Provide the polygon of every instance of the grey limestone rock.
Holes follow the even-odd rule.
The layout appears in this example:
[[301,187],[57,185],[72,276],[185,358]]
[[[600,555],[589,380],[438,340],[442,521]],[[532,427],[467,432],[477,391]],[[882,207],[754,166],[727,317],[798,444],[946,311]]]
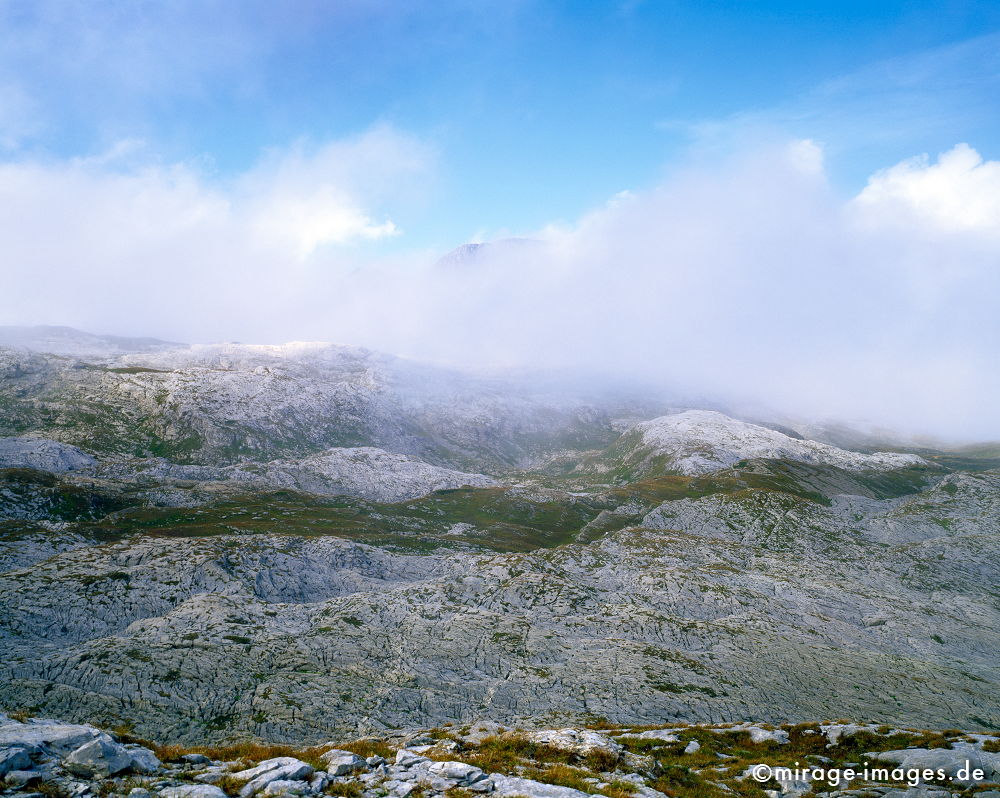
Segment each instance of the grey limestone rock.
[[265,789],[273,781],[299,781],[310,778],[314,771],[311,765],[293,757],[278,757],[261,762],[255,767],[233,773],[233,778],[246,782],[240,790],[240,798],[248,798]]
[[492,794],[501,798],[505,796],[526,796],[530,798],[583,798],[590,794],[568,787],[548,784],[525,778],[493,775],[491,779],[495,788]]
[[455,783],[460,786],[466,786],[483,778],[484,774],[480,768],[458,761],[435,761],[428,766],[428,772],[435,776]]
[[6,745],[0,748],[0,776],[10,771],[28,768],[31,766],[31,750],[24,745]]
[[422,756],[418,753],[406,749],[402,749],[397,752],[395,759],[395,764],[402,768],[410,768],[416,765],[429,762],[429,758]]
[[23,723],[3,716],[0,720],[0,746],[18,746],[33,752],[37,751],[62,756],[67,755],[76,749],[102,735],[98,729],[88,725],[69,724],[58,721],[38,719],[31,719]]
[[131,759],[130,770],[136,773],[154,773],[160,768],[161,764],[154,752],[147,748],[136,744],[125,744],[124,747]]
[[299,795],[309,794],[312,791],[310,783],[300,780],[278,779],[268,783],[261,793],[266,796]]
[[547,730],[527,733],[528,738],[537,742],[573,751],[582,754],[587,754],[597,750],[603,750],[618,756],[622,751],[622,746],[606,735],[599,732],[585,729],[565,728],[556,730]]
[[29,468],[58,473],[87,468],[97,463],[96,459],[75,446],[41,438],[23,437],[0,438],[0,468]]
[[[979,750],[972,746],[958,744],[951,749],[909,749],[880,752],[868,754],[873,760],[894,763],[905,770],[943,770],[947,777],[957,783],[968,786],[995,781],[1000,777],[1000,753],[990,753]],[[982,774],[978,779],[974,777],[974,771],[978,771]]]
[[227,798],[226,793],[219,788],[211,785],[180,785],[167,787],[159,791],[160,798]]
[[332,749],[321,754],[321,758],[327,765],[327,771],[330,776],[342,776],[356,771],[363,770],[367,767],[366,761],[354,753],[337,749]]
[[[132,767],[134,755],[123,746],[113,741],[110,737],[104,734],[74,750],[63,760],[63,767],[78,776],[103,778],[128,769]],[[149,762],[147,758],[140,755],[139,762]]]

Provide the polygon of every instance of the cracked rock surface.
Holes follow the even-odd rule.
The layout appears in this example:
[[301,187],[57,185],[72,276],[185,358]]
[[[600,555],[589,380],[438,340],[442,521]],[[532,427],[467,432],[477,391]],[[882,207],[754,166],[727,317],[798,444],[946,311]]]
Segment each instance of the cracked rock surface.
[[[760,724],[852,716],[859,725],[952,726],[985,733],[1000,726],[1000,609],[1000,468],[988,457],[955,452],[855,450],[807,439],[790,429],[663,403],[456,374],[364,350],[323,344],[178,346],[161,342],[73,338],[69,330],[49,330],[38,344],[22,330],[0,349],[0,706],[77,722],[126,723],[141,737],[193,744],[245,740],[297,743],[448,723],[517,724],[550,737],[535,743],[593,755],[588,719],[658,727],[635,731],[649,745],[691,744],[672,723],[742,723],[751,745],[782,745],[781,732]],[[120,764],[101,741],[69,738],[110,768]],[[360,765],[349,751],[321,771],[343,778]],[[275,791],[304,779],[279,772]],[[19,773],[26,748],[5,754]]]

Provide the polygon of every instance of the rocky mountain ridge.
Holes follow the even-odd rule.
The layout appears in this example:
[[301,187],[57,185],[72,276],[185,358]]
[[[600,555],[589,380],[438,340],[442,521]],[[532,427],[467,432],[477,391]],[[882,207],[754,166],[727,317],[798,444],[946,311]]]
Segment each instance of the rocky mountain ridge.
[[943,452],[854,452],[711,411],[627,399],[563,394],[445,372],[356,349],[315,344],[262,347],[229,344],[71,357],[0,347],[0,647],[0,704],[85,722],[131,723],[142,736],[198,743],[252,738],[293,743],[348,733],[387,734],[392,728],[482,720],[529,726],[576,724],[599,715],[615,723],[797,721],[845,715],[916,727],[954,726],[983,731],[1000,727],[998,579],[1000,572],[1000,470]]

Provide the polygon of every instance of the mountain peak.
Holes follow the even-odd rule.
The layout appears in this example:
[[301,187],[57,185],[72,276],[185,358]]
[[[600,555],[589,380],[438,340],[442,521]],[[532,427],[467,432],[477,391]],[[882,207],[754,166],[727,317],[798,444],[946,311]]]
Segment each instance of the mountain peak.
[[541,242],[535,239],[516,237],[498,239],[491,242],[479,242],[467,243],[460,245],[443,256],[437,261],[437,265],[443,267],[463,267],[480,264],[491,258],[501,258],[520,257],[537,249],[541,246]]

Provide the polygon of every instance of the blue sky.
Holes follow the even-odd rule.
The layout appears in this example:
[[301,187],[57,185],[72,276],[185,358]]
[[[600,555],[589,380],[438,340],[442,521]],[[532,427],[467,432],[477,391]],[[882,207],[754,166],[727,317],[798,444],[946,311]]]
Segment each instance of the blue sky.
[[571,221],[617,192],[651,187],[678,164],[708,153],[738,149],[756,137],[780,134],[822,142],[833,181],[856,191],[872,171],[924,151],[935,154],[965,140],[987,157],[1000,155],[1000,3],[970,0],[885,2],[530,2],[377,2],[45,2],[0,2],[4,46],[0,61],[0,133],[9,159],[91,156],[125,140],[142,142],[146,158],[197,163],[217,180],[251,168],[267,151],[356,135],[382,124],[421,141],[432,160],[418,200],[385,208],[404,234],[369,246],[448,248],[472,236],[530,232],[552,221]]

